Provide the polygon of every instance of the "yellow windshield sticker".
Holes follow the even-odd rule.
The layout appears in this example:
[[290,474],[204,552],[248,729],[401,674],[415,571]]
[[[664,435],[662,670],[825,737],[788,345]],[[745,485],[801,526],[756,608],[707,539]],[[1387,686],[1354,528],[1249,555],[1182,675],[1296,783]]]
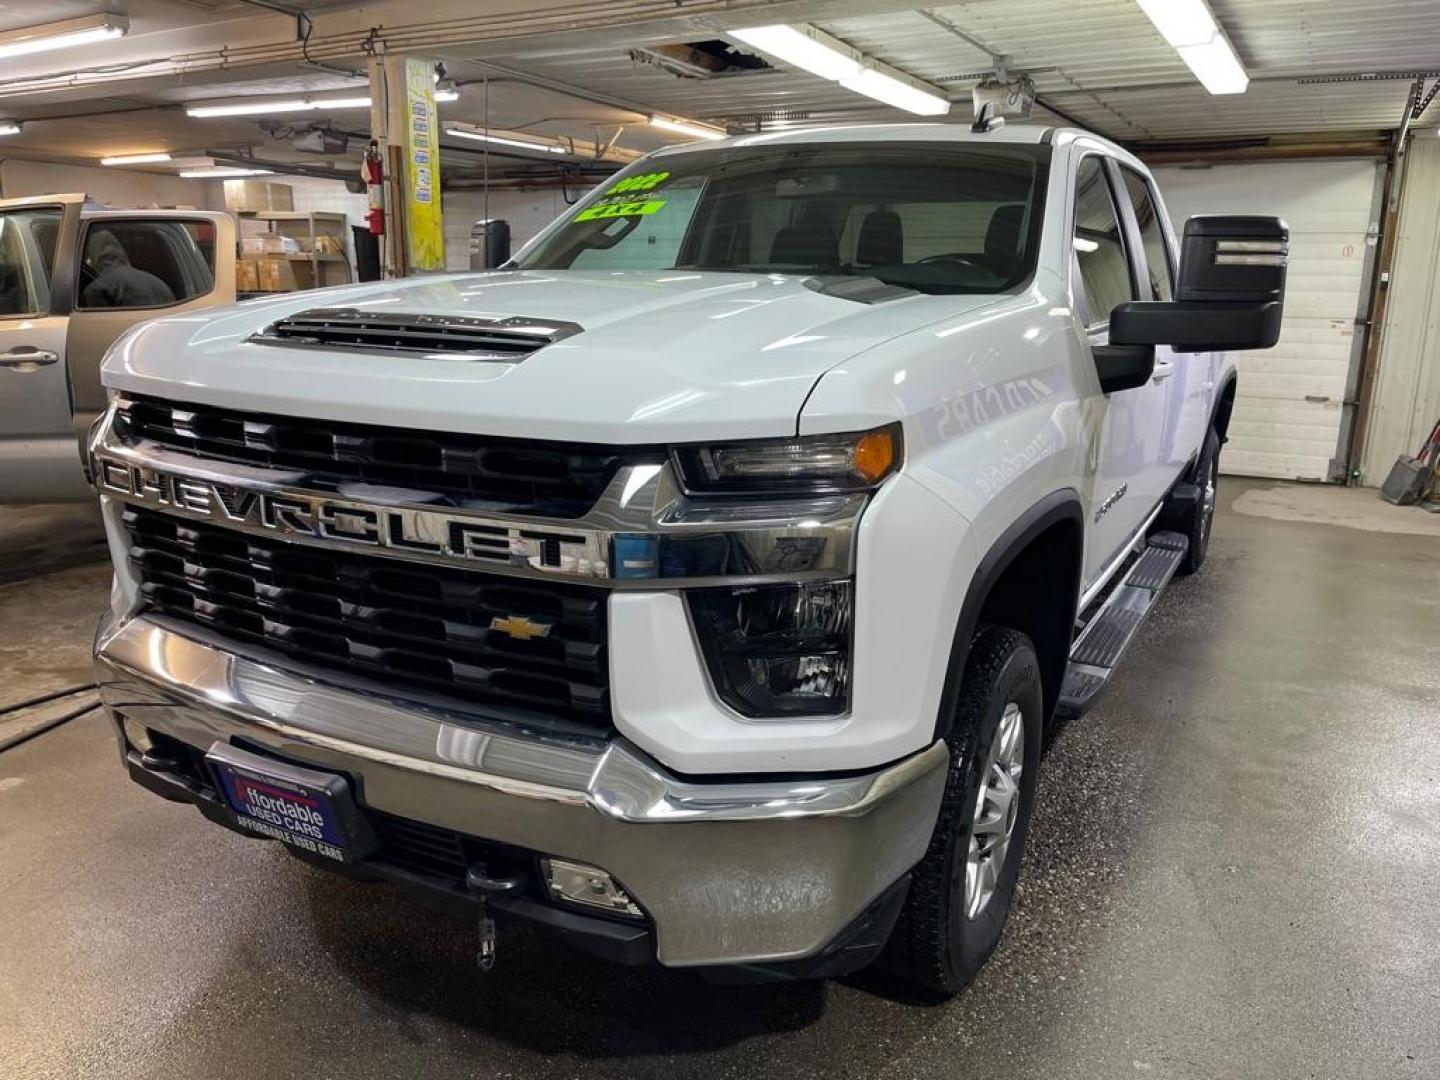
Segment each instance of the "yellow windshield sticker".
[[607,196],[621,194],[634,191],[651,191],[670,176],[669,171],[661,171],[632,176],[618,182],[606,192]]
[[666,200],[629,200],[600,202],[576,215],[574,221],[582,221],[654,214],[666,205]]
[[628,177],[611,186],[595,204],[576,215],[575,222],[623,217],[642,216],[656,213],[666,205],[666,199],[645,198],[643,193],[652,192],[671,175],[667,170]]

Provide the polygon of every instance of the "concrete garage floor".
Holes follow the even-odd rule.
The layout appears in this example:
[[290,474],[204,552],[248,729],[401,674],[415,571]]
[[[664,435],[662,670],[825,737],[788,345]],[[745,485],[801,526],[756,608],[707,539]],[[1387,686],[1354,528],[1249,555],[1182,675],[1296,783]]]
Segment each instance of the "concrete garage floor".
[[[821,985],[715,988],[682,974],[612,968],[536,935],[502,930],[499,970],[486,978],[474,968],[472,928],[434,917],[385,888],[337,881],[148,795],[123,778],[106,725],[94,714],[0,753],[0,1074],[8,1078],[291,1077],[1048,1077],[1437,1077],[1440,1060],[1440,538],[1389,531],[1384,523],[1436,519],[1379,505],[1372,495],[1227,481],[1208,568],[1170,591],[1101,707],[1060,734],[1047,761],[1017,910],[997,958],[968,993],[942,1008],[909,1004],[878,976]],[[0,585],[0,704],[48,678],[70,681],[104,594],[104,567],[71,564],[55,550],[38,575]],[[85,556],[96,552],[81,516],[67,534]],[[1338,514],[1358,527],[1317,523],[1328,500]],[[14,539],[13,512],[0,513],[0,547]]]

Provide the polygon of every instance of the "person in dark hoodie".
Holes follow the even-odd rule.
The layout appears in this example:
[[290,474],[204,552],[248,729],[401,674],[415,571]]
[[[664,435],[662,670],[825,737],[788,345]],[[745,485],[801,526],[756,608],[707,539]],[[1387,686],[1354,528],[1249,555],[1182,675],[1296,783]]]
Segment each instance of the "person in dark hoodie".
[[175,297],[171,289],[158,277],[132,265],[123,247],[109,230],[97,229],[91,233],[87,244],[86,265],[97,276],[83,289],[82,302],[87,307],[150,307],[174,303]]

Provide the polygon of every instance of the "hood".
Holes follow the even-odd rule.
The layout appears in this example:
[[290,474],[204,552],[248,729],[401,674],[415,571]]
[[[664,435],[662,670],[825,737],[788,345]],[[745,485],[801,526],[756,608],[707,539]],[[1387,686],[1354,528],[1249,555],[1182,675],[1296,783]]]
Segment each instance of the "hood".
[[[434,277],[291,294],[150,322],[119,341],[104,364],[104,382],[112,388],[215,406],[427,429],[599,443],[632,444],[793,435],[806,397],[825,371],[893,337],[999,299],[993,296],[906,296],[871,305],[818,293],[797,276],[682,272],[507,271]],[[580,332],[536,351],[517,363],[380,355],[249,342],[249,336],[285,316],[320,307],[353,307],[375,312],[558,319],[580,325]]]

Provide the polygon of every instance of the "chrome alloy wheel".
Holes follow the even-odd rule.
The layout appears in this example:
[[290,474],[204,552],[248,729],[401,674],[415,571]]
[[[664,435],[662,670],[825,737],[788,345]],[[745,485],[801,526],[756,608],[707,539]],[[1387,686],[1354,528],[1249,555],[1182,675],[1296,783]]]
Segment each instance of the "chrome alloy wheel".
[[1020,806],[1020,781],[1024,760],[1024,718],[1019,704],[1010,701],[1005,706],[987,753],[970,833],[965,874],[965,911],[968,918],[974,919],[984,910],[995,890],[1005,863],[1008,848]]
[[1212,526],[1217,500],[1217,465],[1212,457],[1207,469],[1202,494],[1202,527],[1204,535],[1207,540]]

